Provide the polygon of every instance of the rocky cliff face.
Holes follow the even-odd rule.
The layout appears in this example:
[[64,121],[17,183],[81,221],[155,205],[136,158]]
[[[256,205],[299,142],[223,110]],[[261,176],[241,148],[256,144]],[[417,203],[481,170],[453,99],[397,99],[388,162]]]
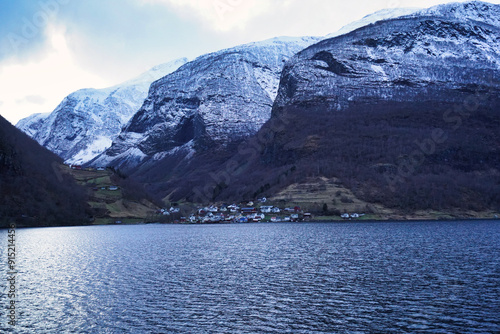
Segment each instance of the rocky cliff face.
[[[262,42],[248,44],[202,56],[183,67],[178,71],[154,83],[150,94],[142,107],[107,151],[91,163],[98,165],[109,165],[125,167],[132,167],[149,160],[156,161],[175,156],[190,157],[196,152],[215,147],[224,148],[229,143],[254,135],[270,117],[272,105],[276,97],[280,77],[284,62],[298,52],[325,38],[277,38]],[[419,9],[390,9],[377,12],[344,27],[339,31],[327,37],[337,36],[380,20],[411,14]]]
[[[244,130],[250,114],[246,113],[244,96],[251,96],[253,101],[261,101],[249,94],[259,89],[233,91],[229,82],[246,82],[237,70],[227,74],[241,79],[233,81],[223,75],[233,67],[222,59],[233,55],[215,53],[213,62],[199,62],[181,77],[173,77],[189,65],[155,83],[146,102],[101,161],[122,167],[149,161],[133,171],[133,175],[152,186],[159,193],[173,200],[186,199],[196,201],[231,201],[272,195],[292,183],[299,183],[313,176],[335,178],[363,200],[403,210],[455,208],[464,206],[480,210],[493,207],[500,197],[499,160],[500,124],[498,120],[500,86],[498,6],[476,2],[445,5],[421,11],[411,10],[400,12],[404,17],[396,18],[389,12],[367,20],[367,25],[346,34],[321,41],[296,54],[285,65],[270,118],[256,134],[236,149],[208,150],[206,154],[192,154],[212,145],[223,149],[227,141],[252,132]],[[219,61],[227,66],[217,66],[209,81],[205,72]],[[210,113],[204,114],[204,106],[216,101]],[[233,93],[236,103],[223,95],[226,90]],[[244,118],[230,112],[235,104]],[[234,115],[237,124],[224,115]],[[230,58],[232,65],[242,58]],[[177,87],[176,82],[190,83]]]
[[253,43],[205,55],[183,66],[177,71],[153,83],[148,96],[143,105],[130,121],[110,148],[92,163],[98,165],[133,166],[146,159],[161,159],[169,155],[183,151],[185,155],[214,146],[224,147],[227,143],[254,135],[269,118],[272,105],[277,92],[280,74],[284,63],[293,55],[318,40],[314,38],[277,38],[268,41]]
[[[272,103],[276,95],[283,62],[297,52],[323,38],[277,38],[266,42],[254,43],[202,56],[176,75],[157,83],[154,93],[131,124],[114,143],[113,148],[97,161],[101,166],[109,163],[134,165],[152,155],[157,159],[177,153],[190,156],[197,149],[226,144],[234,139],[243,138],[254,133],[269,117]],[[118,86],[102,90],[82,90],[69,95],[52,114],[34,115],[20,121],[17,126],[44,145],[66,159],[66,163],[81,164],[87,162],[109,147],[127,121],[141,106],[151,82],[173,71],[185,63],[185,58],[171,63],[158,66],[140,77]],[[340,35],[376,21],[413,13],[418,9],[391,9],[377,12],[345,27],[328,37]],[[166,118],[165,113],[172,114]]]
[[34,115],[20,121],[16,126],[44,146],[64,159],[67,163],[80,164],[87,162],[102,152],[111,145],[112,141],[120,132],[122,128],[142,104],[147,95],[150,83],[174,71],[179,67],[187,62],[185,58],[157,66],[149,71],[136,78],[119,85],[104,89],[82,89],[67,96],[51,114]]
[[[425,100],[447,102],[454,102],[463,99],[462,93],[466,94],[482,88],[498,87],[498,75],[500,67],[500,33],[499,26],[489,25],[497,21],[498,6],[480,6],[477,13],[473,15],[468,11],[469,16],[475,18],[483,18],[482,22],[470,19],[461,11],[469,4],[455,5],[455,12],[447,6],[425,11],[420,15],[416,14],[410,17],[382,21],[339,37],[323,41],[301,52],[285,66],[275,107],[276,111],[286,105],[320,105],[336,111],[343,110],[357,104],[369,105],[378,101],[408,102]],[[448,16],[449,12],[461,14]]]

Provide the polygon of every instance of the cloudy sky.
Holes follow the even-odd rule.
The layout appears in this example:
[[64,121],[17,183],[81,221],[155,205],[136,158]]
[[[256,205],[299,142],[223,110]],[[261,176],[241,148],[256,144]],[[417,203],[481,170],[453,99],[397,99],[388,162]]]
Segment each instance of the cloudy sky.
[[[15,124],[20,119],[34,113],[51,112],[66,95],[81,88],[103,88],[117,84],[136,76],[158,64],[182,57],[194,58],[202,54],[245,43],[262,40],[278,36],[321,36],[334,32],[349,23],[380,9],[402,7],[427,7],[451,1],[442,0],[201,0],[0,0],[0,114]],[[494,3],[500,3],[500,0],[490,0]]]

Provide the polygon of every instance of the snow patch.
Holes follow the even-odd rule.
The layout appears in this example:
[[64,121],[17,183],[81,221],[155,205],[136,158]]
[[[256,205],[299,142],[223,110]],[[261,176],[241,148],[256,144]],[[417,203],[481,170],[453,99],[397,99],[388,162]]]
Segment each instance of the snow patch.
[[261,87],[268,95],[273,102],[277,96],[279,85],[279,75],[274,74],[271,70],[265,68],[257,67],[254,70],[254,74],[256,79],[258,83]]
[[346,34],[360,28],[379,21],[406,16],[422,10],[422,8],[387,8],[368,15],[364,17],[360,20],[353,22],[343,27],[338,31],[325,36],[325,38],[332,38]]
[[189,159],[197,152],[194,148],[194,140],[192,140],[188,142],[181,146],[176,147],[171,150],[163,152],[156,153],[153,157],[153,160],[157,161],[163,159],[168,156],[171,156],[180,152],[186,154],[185,159]]
[[110,138],[99,136],[84,149],[79,152],[70,159],[66,160],[65,163],[70,164],[74,164],[78,165],[83,164],[93,159],[104,151],[111,146],[112,142]]
[[373,71],[378,73],[381,74],[382,77],[384,81],[387,81],[388,79],[387,75],[383,68],[381,66],[377,65],[371,65],[371,67]]

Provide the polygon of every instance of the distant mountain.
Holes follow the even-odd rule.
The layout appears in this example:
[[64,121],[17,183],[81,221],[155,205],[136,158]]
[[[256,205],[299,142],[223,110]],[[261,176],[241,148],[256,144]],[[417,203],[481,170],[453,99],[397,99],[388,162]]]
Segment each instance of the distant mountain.
[[88,224],[90,213],[89,208],[86,203],[86,192],[76,184],[71,177],[62,172],[62,159],[46,149],[17,129],[2,117],[0,115],[0,199],[0,227],[6,227],[9,222],[15,222],[20,226],[43,226]]
[[[155,186],[172,200],[183,198],[196,201],[226,201],[271,196],[292,183],[300,183],[311,177],[320,176],[337,180],[366,202],[379,204],[404,211],[457,208],[468,210],[499,209],[500,194],[500,28],[497,23],[499,6],[475,2],[440,6],[404,17],[379,21],[340,36],[322,41],[307,48],[290,59],[284,67],[270,120],[246,143],[222,155],[195,156],[192,162],[177,168],[184,171]],[[141,171],[144,180],[150,180],[160,173],[160,166]]]
[[[63,157],[68,163],[81,164],[90,160],[109,147],[127,121],[139,108],[146,97],[146,93],[150,83],[184,64],[186,60],[182,59],[169,64],[162,65],[136,79],[112,88],[101,90],[82,90],[69,95],[52,114],[34,115],[20,121],[18,127],[48,148]],[[254,133],[269,118],[272,103],[276,95],[282,63],[268,62],[274,58],[283,60],[288,58],[295,53],[323,38],[277,38],[263,43],[253,43],[201,57],[178,76],[191,75],[190,71],[207,59],[214,59],[223,54],[243,51],[258,54],[261,47],[264,53],[261,58],[268,58],[259,71],[258,66],[253,72],[259,86],[266,92],[261,99],[254,100],[258,104],[265,104],[265,107],[258,107],[254,110],[266,109],[264,118],[251,112],[247,115],[256,119],[245,119],[243,113],[240,118],[248,129],[242,129],[241,123],[234,128],[236,132],[240,131],[239,136],[228,127],[225,135],[237,138],[246,137],[246,133]],[[97,161],[98,164],[135,165],[140,161],[149,160],[151,152],[145,154],[145,138],[138,138],[137,132],[125,130],[122,139],[118,138],[115,142],[114,147]],[[413,13],[416,9],[386,9],[368,16],[341,29],[336,35],[345,33],[382,19]],[[237,98],[220,101],[212,101],[210,108],[205,104],[203,113],[212,119],[211,123],[221,122],[226,123],[223,119],[217,120],[218,116],[225,117],[229,115],[209,115],[218,104],[228,107],[233,103],[232,110],[248,104],[255,97],[255,89],[245,88],[239,93],[248,94],[241,105]],[[194,142],[188,145],[173,146],[177,155],[182,154],[190,156],[196,150],[191,147]],[[173,151],[161,149],[155,151],[155,159],[170,155]],[[205,67],[200,71],[196,70],[196,75],[200,76],[202,71],[206,70],[213,74],[220,70],[215,66]],[[142,126],[153,128],[154,122],[148,120],[141,125],[135,125],[136,129]],[[242,81],[235,77],[232,82],[237,85],[247,85],[246,80]],[[164,122],[161,118],[152,117],[159,122]],[[227,69],[226,77],[233,75]],[[172,121],[171,127],[175,126],[175,120]],[[135,118],[134,123],[142,121]],[[252,57],[253,61],[260,57]],[[248,75],[242,72],[238,75]],[[150,143],[156,139],[149,139]],[[226,62],[230,61],[228,56]]]
[[136,78],[113,87],[102,89],[82,89],[67,96],[52,113],[34,115],[20,121],[16,126],[44,146],[61,157],[68,163],[75,164],[81,164],[90,160],[110,146],[114,138],[119,134],[121,129],[139,108],[146,99],[150,83],[174,71],[189,60],[183,58],[157,66]]

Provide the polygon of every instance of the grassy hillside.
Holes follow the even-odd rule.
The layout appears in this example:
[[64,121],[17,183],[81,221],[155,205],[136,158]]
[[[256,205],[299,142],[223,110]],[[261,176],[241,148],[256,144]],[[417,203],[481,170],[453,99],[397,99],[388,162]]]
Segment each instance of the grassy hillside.
[[152,216],[160,204],[145,193],[140,186],[119,176],[113,171],[109,169],[105,170],[78,170],[65,167],[64,172],[74,178],[78,184],[82,186],[87,190],[89,206],[92,208],[93,216],[92,224],[106,224],[120,222],[125,223],[144,222],[145,218]]
[[292,184],[279,192],[268,199],[268,202],[274,205],[282,207],[291,207],[298,206],[309,212],[313,212],[316,217],[324,216],[319,219],[334,220],[341,220],[340,215],[344,213],[354,214],[352,213],[364,214],[360,219],[387,220],[413,220],[417,219],[428,220],[432,220],[470,218],[485,218],[489,219],[498,217],[500,212],[488,209],[476,211],[463,208],[457,208],[442,210],[425,209],[406,212],[394,208],[386,207],[379,203],[368,202],[358,197],[349,189],[344,187],[338,179],[329,179],[322,177],[316,177],[314,178],[309,178],[302,183]]

